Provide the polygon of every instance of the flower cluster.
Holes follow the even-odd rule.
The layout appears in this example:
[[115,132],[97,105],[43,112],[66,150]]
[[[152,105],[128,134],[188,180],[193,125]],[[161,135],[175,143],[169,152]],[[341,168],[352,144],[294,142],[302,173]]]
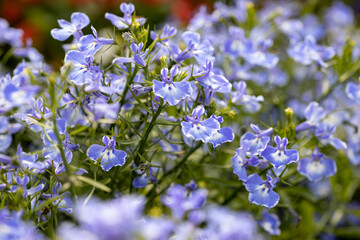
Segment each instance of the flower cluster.
[[203,6],[185,28],[168,23],[150,32],[145,18],[136,16],[133,3],[121,3],[122,17],[106,12],[105,17],[113,27],[94,29],[86,13],[74,12],[68,20],[58,20],[59,28],[51,30],[51,37],[64,43],[64,64],[58,71],[51,68],[29,40],[24,45],[21,30],[12,28],[0,18],[0,44],[2,60],[0,72],[0,239],[39,239],[44,238],[77,239],[263,239],[268,235],[281,235],[285,238],[322,238],[326,234],[341,235],[351,223],[359,225],[359,218],[351,214],[358,205],[360,146],[359,123],[360,111],[360,54],[354,14],[351,8],[339,2],[323,10],[320,16],[313,15],[295,1],[277,3],[267,2],[261,7],[249,0],[238,0],[231,6],[217,2],[210,13]]

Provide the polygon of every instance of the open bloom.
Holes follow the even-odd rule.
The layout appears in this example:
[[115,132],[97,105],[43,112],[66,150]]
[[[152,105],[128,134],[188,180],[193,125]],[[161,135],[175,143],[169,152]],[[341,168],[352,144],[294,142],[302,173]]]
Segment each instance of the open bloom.
[[[120,6],[120,10],[122,11],[124,15],[123,17],[119,17],[115,15],[110,13],[106,13],[105,16],[106,19],[110,20],[112,24],[120,30],[122,30],[128,28],[132,23],[132,14],[134,13],[135,9],[134,5],[132,3],[126,4],[128,3],[122,3]],[[145,18],[138,18],[134,20],[140,23],[141,25],[145,23]]]
[[76,40],[79,40],[82,35],[83,35],[81,29],[82,29],[87,26],[90,22],[90,21],[87,15],[83,13],[79,12],[74,12],[71,16],[71,22],[62,19],[58,20],[59,25],[61,29],[56,28],[51,30],[51,34],[54,39],[61,41],[68,39],[72,34]]
[[251,123],[251,127],[255,134],[251,132],[247,132],[241,137],[240,141],[240,145],[242,145],[244,141],[248,141],[250,142],[250,146],[248,151],[252,154],[261,154],[262,151],[265,150],[270,139],[269,135],[273,133],[273,128],[270,128],[266,130],[260,130],[260,128],[256,125]]
[[87,151],[87,155],[90,159],[94,161],[101,160],[100,165],[101,163],[101,168],[106,171],[108,171],[114,166],[121,166],[125,163],[127,154],[124,151],[115,149],[115,140],[110,138],[106,136],[103,137],[103,142],[106,146],[97,145],[99,144],[94,144],[89,147]]
[[79,50],[86,52],[86,55],[90,56],[94,56],[97,51],[104,45],[108,45],[113,43],[113,40],[111,39],[100,37],[99,39],[96,29],[92,26],[91,25],[92,32],[93,30],[93,35],[90,34],[85,36],[81,37],[79,43]]
[[326,158],[324,154],[321,153],[317,147],[316,147],[310,158],[306,158],[300,159],[298,166],[298,172],[303,175],[305,176],[311,181],[315,182],[320,180],[323,176],[327,177],[332,176],[336,173],[337,170],[335,161],[331,159]]
[[251,149],[251,142],[249,141],[243,141],[243,142],[240,148],[236,149],[235,155],[233,156],[232,161],[233,172],[239,177],[239,180],[246,181],[248,178],[246,170],[247,165],[248,166],[256,166],[258,163],[258,158],[255,156],[251,155],[250,151]]
[[335,53],[334,49],[330,47],[321,46],[317,45],[314,37],[310,35],[307,36],[306,36],[304,41],[295,43],[288,49],[288,53],[290,57],[291,57],[296,61],[304,65],[309,65],[313,62],[315,61],[316,62],[323,67],[327,67],[329,65],[323,61],[328,60],[334,57]]
[[277,135],[274,137],[274,141],[277,145],[276,149],[275,147],[267,146],[267,147],[261,154],[263,158],[271,163],[275,168],[280,168],[278,167],[284,166],[292,162],[297,162],[299,158],[299,155],[297,150],[295,149],[291,149],[287,150],[286,147],[288,143],[287,137],[282,139]]
[[177,66],[171,68],[170,72],[170,76],[168,76],[169,72],[170,71],[166,68],[161,69],[161,74],[160,76],[161,82],[157,80],[153,80],[153,89],[154,93],[156,96],[160,96],[162,98],[171,105],[173,106],[177,105],[180,101],[181,100],[191,95],[191,87],[189,83],[185,80],[178,82],[174,82],[174,80],[179,72],[179,70]]
[[192,116],[185,116],[185,120],[187,121],[181,121],[182,132],[184,136],[193,138],[195,141],[200,140],[206,143],[208,142],[215,131],[220,129],[220,122],[213,118],[209,118],[202,121],[200,120],[202,115],[204,115],[205,111],[204,107],[201,105],[196,107],[193,111]]
[[181,219],[186,212],[192,210],[198,209],[202,207],[205,203],[207,195],[207,191],[201,188],[197,190],[197,184],[192,181],[184,186],[177,184],[173,185],[167,190],[167,194],[162,196],[161,200],[163,204],[171,209],[173,216],[177,219]]
[[316,102],[311,102],[305,109],[304,113],[306,120],[306,121],[298,125],[295,129],[297,132],[300,131],[305,130],[311,127],[313,127],[319,124],[320,120],[324,118],[326,115],[326,113],[324,109]]
[[255,203],[255,204],[271,208],[277,205],[280,199],[279,195],[275,192],[273,190],[279,180],[279,178],[271,178],[268,174],[267,176],[267,180],[263,181],[258,174],[253,174],[248,177],[248,178],[246,182],[244,182],[244,185],[248,192],[249,190],[249,199],[250,203]]

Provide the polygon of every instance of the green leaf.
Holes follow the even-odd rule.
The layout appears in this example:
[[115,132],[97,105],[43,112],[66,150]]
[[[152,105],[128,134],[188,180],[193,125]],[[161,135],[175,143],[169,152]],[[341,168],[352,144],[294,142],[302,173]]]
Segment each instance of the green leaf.
[[111,189],[105,185],[92,179],[82,176],[76,176],[75,178],[88,184],[93,186],[106,192],[111,192]]

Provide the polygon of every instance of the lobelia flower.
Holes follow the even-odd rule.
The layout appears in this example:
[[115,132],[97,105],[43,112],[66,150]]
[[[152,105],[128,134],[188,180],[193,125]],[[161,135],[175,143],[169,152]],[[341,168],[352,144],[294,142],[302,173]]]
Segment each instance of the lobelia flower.
[[60,211],[68,213],[66,214],[71,214],[72,212],[72,205],[73,207],[72,201],[69,195],[71,193],[67,191],[61,194],[59,193],[62,186],[62,185],[59,181],[54,187],[53,185],[52,194],[42,194],[42,196],[46,199],[50,199],[56,197],[62,197],[57,199],[53,201],[54,206],[56,206],[59,210]]
[[181,62],[187,59],[194,57],[199,64],[201,65],[205,65],[208,58],[212,56],[214,49],[208,40],[203,40],[205,41],[200,42],[200,34],[193,32],[189,31],[186,31],[182,34],[182,38],[185,43],[187,47],[187,48],[182,51],[180,49],[176,44],[172,44],[170,45],[171,51],[175,57],[175,61],[180,62]]
[[169,71],[166,67],[161,70],[161,74],[160,76],[161,82],[157,80],[153,80],[153,90],[155,95],[160,97],[162,98],[172,106],[173,106],[177,105],[180,101],[181,100],[191,95],[191,87],[189,83],[185,80],[178,82],[174,82],[174,80],[178,74],[179,73],[179,69],[176,65],[170,69],[170,77],[169,75]]
[[263,211],[263,218],[259,223],[262,228],[271,235],[280,235],[281,232],[279,228],[280,224],[280,221],[277,215],[268,212],[267,210]]
[[[112,24],[120,30],[122,30],[128,28],[132,23],[132,15],[135,10],[135,8],[133,4],[132,3],[126,4],[128,3],[121,3],[120,8],[121,12],[125,13],[123,17],[119,17],[115,15],[110,13],[106,13],[105,16],[105,18],[109,20]],[[142,25],[145,23],[146,19],[141,17],[142,18],[136,18],[135,21]]]
[[346,86],[345,90],[348,97],[356,102],[356,104],[360,105],[360,85],[353,82],[349,82]]
[[[221,128],[218,130],[214,131],[210,138],[208,142],[213,144],[213,147],[216,148],[217,146],[226,142],[232,142],[234,139],[234,133],[231,127],[224,127],[226,128]],[[213,114],[211,117],[212,118],[216,119],[220,124],[223,122],[223,118],[221,117],[222,116],[218,117]]]
[[42,235],[38,232],[38,228],[29,223],[22,220],[21,212],[20,211],[16,212],[17,211],[11,212],[5,208],[0,209],[0,239],[15,239],[38,240],[45,239],[43,235]]
[[[86,54],[87,53],[76,50],[72,50],[68,52],[67,51],[65,58],[65,64],[68,63],[72,64],[72,68],[69,74],[68,73],[68,77],[74,84],[79,85],[90,84],[94,82],[95,77],[103,78],[102,77],[102,72],[99,67],[100,66],[94,66],[93,63],[93,57],[91,56],[86,56]],[[97,74],[100,73],[100,76]]]
[[247,132],[241,137],[240,141],[240,145],[242,145],[244,141],[249,141],[250,143],[249,152],[254,155],[260,155],[265,149],[270,139],[269,135],[271,135],[273,131],[273,127],[266,130],[260,130],[260,129],[257,125],[253,124],[250,125],[255,134],[251,132]]
[[30,181],[30,178],[26,175],[23,177],[16,176],[16,183],[20,186],[15,186],[14,184],[11,188],[11,192],[15,192],[20,188],[24,189],[23,190],[23,195],[22,195],[24,198],[28,196],[32,196],[43,189],[46,186],[42,183],[38,184],[35,186],[29,189],[28,190],[27,185]]
[[306,158],[300,159],[298,166],[298,172],[303,175],[307,177],[310,181],[316,182],[322,179],[324,177],[322,176],[329,177],[335,175],[336,171],[337,171],[336,164],[334,160],[326,158],[326,156],[320,152],[318,148],[316,146],[311,156],[311,160],[310,158]]
[[83,13],[79,12],[73,12],[71,16],[71,22],[62,19],[58,20],[58,23],[61,28],[61,29],[56,28],[51,30],[51,34],[54,39],[61,41],[68,39],[72,34],[76,40],[79,40],[80,38],[83,34],[81,30],[82,29],[87,26],[90,22],[90,21],[87,15]]
[[330,123],[325,122],[321,122],[316,128],[314,134],[316,138],[325,143],[328,143],[338,150],[341,149],[345,149],[347,148],[347,144],[341,140],[332,136],[336,129],[336,126]]
[[215,92],[226,93],[230,92],[232,87],[232,84],[223,76],[219,74],[216,74],[213,70],[213,61],[209,60],[204,67],[204,71],[200,71],[200,72],[194,75],[199,83],[203,86],[206,87],[211,87]]
[[251,147],[251,142],[246,140],[241,143],[241,147],[236,149],[235,155],[232,157],[232,161],[233,173],[235,173],[241,181],[245,181],[249,178],[246,171],[246,167],[251,166],[256,166],[259,162],[258,158],[250,153]]
[[220,122],[213,118],[209,118],[202,121],[200,120],[202,115],[204,115],[205,111],[204,107],[201,105],[195,108],[192,113],[192,116],[185,116],[185,121],[181,121],[181,126],[182,134],[187,137],[191,137],[193,139],[197,141],[200,140],[206,143],[209,141],[216,130],[220,130]]
[[196,190],[197,185],[193,180],[184,186],[177,184],[170,187],[167,191],[166,195],[161,195],[161,201],[166,207],[170,208],[175,219],[181,219],[187,211],[198,209],[202,207],[205,203],[207,195],[207,191],[201,188]]
[[306,121],[298,125],[295,129],[297,132],[302,131],[315,126],[326,116],[326,113],[322,107],[316,102],[311,102],[305,109],[304,113],[306,120]]
[[106,136],[104,136],[102,140],[105,145],[106,146],[103,146],[96,144],[91,145],[88,149],[86,153],[89,158],[94,161],[100,160],[101,168],[106,171],[108,171],[114,166],[121,166],[125,163],[127,155],[125,151],[115,149],[115,140],[110,138]]
[[150,32],[151,39],[154,40],[157,38],[159,38],[159,41],[165,43],[163,42],[167,42],[169,39],[170,38],[176,35],[177,31],[178,30],[174,27],[169,26],[171,25],[166,24],[162,31],[160,35],[153,31]]
[[313,62],[315,61],[316,62],[323,67],[328,67],[328,64],[323,61],[328,60],[334,57],[335,53],[335,51],[330,47],[326,47],[317,45],[314,37],[310,35],[307,35],[304,41],[294,43],[289,47],[288,52],[289,56],[298,62],[305,65],[309,65]]
[[[60,226],[58,233],[66,239],[70,239],[72,240],[79,239],[78,236],[82,236],[86,239],[98,239],[109,240],[116,239],[129,240],[136,239],[135,235],[138,231],[141,220],[143,216],[142,212],[145,204],[145,200],[142,196],[129,195],[110,200],[102,201],[92,198],[87,202],[79,201],[74,204],[73,214],[78,224],[77,226],[66,224]],[[69,236],[69,238],[64,236]]]
[[286,147],[288,143],[288,139],[286,138],[281,139],[277,134],[274,138],[274,142],[276,143],[277,147],[275,148],[271,146],[267,146],[263,152],[262,151],[261,155],[264,159],[268,161],[276,168],[287,165],[292,162],[297,162],[299,159],[299,155],[297,150],[293,149],[287,150]]
[[245,188],[249,191],[249,199],[250,203],[254,203],[258,205],[264,206],[268,208],[271,208],[277,205],[280,199],[279,195],[275,192],[274,193],[273,188],[275,188],[277,183],[278,183],[279,179],[278,177],[274,178],[271,178],[271,176],[267,175],[267,180],[263,181],[258,174],[253,174],[248,177],[248,179],[244,183]]
[[93,35],[89,34],[90,35],[86,35],[80,38],[78,45],[79,45],[79,50],[86,52],[86,56],[94,56],[97,51],[104,45],[108,45],[113,43],[113,40],[111,39],[100,37],[99,39],[96,29],[92,26],[91,25],[92,32],[93,30]]
[[157,181],[155,174],[157,173],[157,169],[155,169],[146,164],[144,164],[144,169],[139,169],[135,171],[140,175],[133,180],[132,185],[136,188],[142,188],[146,187],[149,181],[152,183],[156,183]]
[[259,111],[261,107],[260,103],[258,102],[263,102],[264,100],[263,96],[254,96],[248,95],[246,88],[247,87],[246,82],[242,81],[238,82],[234,82],[233,85],[236,91],[232,91],[231,94],[231,102],[236,104],[237,105],[244,105],[246,111],[250,113],[254,113]]
[[146,49],[144,53],[142,50],[144,46],[142,42],[141,42],[138,44],[133,43],[130,45],[130,49],[134,54],[134,58],[120,57],[113,59],[112,63],[115,64],[116,64],[135,63],[143,67],[147,66],[146,65],[145,58],[148,52],[148,49]]

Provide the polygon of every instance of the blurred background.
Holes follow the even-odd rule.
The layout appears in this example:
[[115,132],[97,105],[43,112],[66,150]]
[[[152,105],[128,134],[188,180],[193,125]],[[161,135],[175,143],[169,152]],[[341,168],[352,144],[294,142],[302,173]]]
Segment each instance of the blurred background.
[[[103,17],[106,12],[110,12],[117,15],[121,15],[119,8],[122,0],[0,0],[0,17],[5,18],[9,22],[12,27],[21,28],[24,32],[24,40],[30,37],[33,41],[33,46],[36,48],[44,55],[47,62],[56,66],[60,65],[58,60],[63,59],[64,53],[61,47],[62,43],[53,39],[50,34],[51,29],[59,27],[56,19],[62,19],[69,20],[72,12],[78,11],[86,13],[89,17],[93,26],[97,29],[111,26],[110,22]],[[185,26],[201,5],[204,4],[211,10],[215,0],[133,0],[128,2],[132,2],[136,8],[137,15],[146,17],[151,30],[165,21],[177,22],[177,26]],[[299,0],[299,1],[312,7],[313,11],[319,12],[325,7],[331,5],[333,0],[326,1],[322,0]],[[353,7],[356,13],[360,12],[360,0],[344,0],[343,2]],[[257,0],[257,7],[266,4],[266,0]],[[90,33],[89,27],[83,32],[86,34]],[[221,2],[232,2],[228,0]]]

